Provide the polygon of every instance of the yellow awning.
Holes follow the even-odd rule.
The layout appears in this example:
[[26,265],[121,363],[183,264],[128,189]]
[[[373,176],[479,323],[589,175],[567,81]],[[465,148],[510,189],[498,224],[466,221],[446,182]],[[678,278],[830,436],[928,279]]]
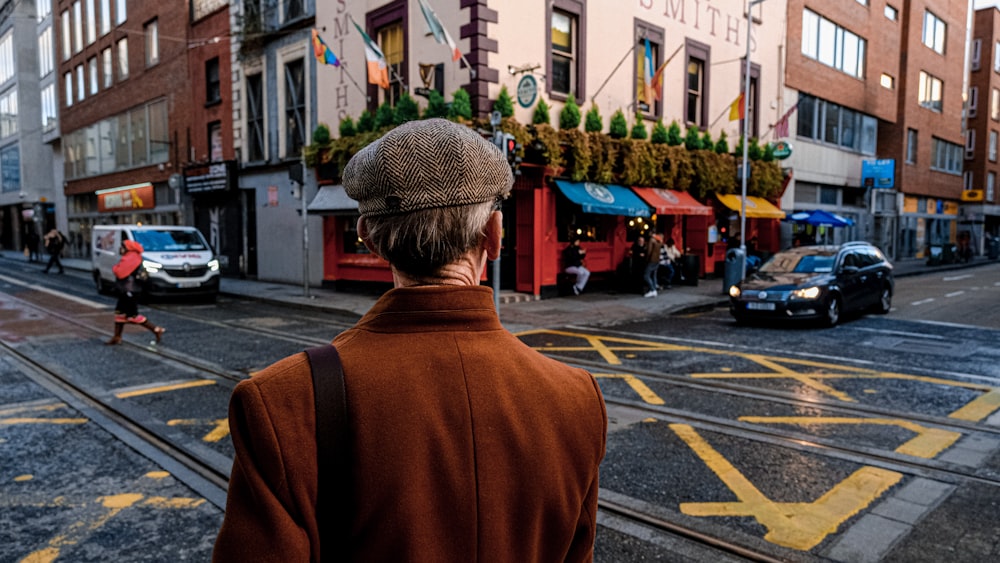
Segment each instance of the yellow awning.
[[[748,196],[746,202],[746,214],[748,218],[783,219],[787,214],[766,200],[762,198],[754,196]],[[721,195],[717,194],[718,199],[728,208],[739,213],[741,210],[741,196],[736,194],[729,194]]]

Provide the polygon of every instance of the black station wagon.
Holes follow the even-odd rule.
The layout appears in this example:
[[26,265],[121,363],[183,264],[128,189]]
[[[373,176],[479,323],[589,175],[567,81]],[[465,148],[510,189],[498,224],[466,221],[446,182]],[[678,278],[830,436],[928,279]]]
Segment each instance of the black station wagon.
[[730,288],[730,312],[739,323],[754,319],[816,319],[828,326],[836,325],[845,313],[870,310],[884,315],[890,311],[894,285],[892,266],[878,248],[866,242],[850,242],[840,245],[824,245],[796,247],[776,253],[755,272],[738,284]]

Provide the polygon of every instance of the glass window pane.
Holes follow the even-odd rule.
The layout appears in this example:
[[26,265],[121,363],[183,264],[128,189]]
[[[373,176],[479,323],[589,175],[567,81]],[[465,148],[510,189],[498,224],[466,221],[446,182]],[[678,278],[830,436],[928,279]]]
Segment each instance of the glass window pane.
[[815,138],[814,127],[816,99],[810,96],[801,96],[799,100],[798,107],[797,135],[807,138]]
[[823,140],[829,143],[837,144],[839,136],[839,123],[840,107],[833,104],[828,103],[824,105],[824,135]]
[[131,133],[130,137],[132,149],[132,167],[147,165],[148,161],[146,108],[139,108],[130,112],[131,128]]
[[117,137],[117,128],[118,120],[117,116],[113,116],[100,122],[99,139],[99,165],[101,173],[108,173],[115,171],[115,149]]
[[819,18],[815,13],[808,10],[804,10],[803,15],[802,42],[802,53],[807,56],[814,59],[818,58],[818,32]]
[[166,100],[162,100],[152,103],[148,106],[149,122],[148,126],[150,150],[150,163],[153,164],[167,162],[169,158],[169,147],[170,149],[167,107]]
[[552,71],[551,82],[552,90],[559,93],[568,94],[571,88],[570,82],[571,64],[571,59],[562,56],[552,55]]
[[835,24],[829,20],[821,19],[819,27],[819,47],[818,60],[824,64],[831,66],[835,66],[836,56],[836,50],[835,52],[837,30]]
[[553,10],[551,27],[552,45],[553,50],[570,53],[573,51],[572,46],[572,19],[568,14]]

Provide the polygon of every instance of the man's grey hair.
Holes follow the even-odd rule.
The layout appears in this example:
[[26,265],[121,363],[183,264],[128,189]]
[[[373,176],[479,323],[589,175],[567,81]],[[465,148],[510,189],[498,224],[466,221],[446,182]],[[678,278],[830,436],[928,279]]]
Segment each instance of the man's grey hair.
[[374,250],[398,270],[406,274],[417,277],[435,276],[444,266],[458,262],[465,253],[478,248],[485,234],[485,228],[496,204],[492,201],[467,205],[426,209],[399,215],[366,217],[364,221],[367,238]]

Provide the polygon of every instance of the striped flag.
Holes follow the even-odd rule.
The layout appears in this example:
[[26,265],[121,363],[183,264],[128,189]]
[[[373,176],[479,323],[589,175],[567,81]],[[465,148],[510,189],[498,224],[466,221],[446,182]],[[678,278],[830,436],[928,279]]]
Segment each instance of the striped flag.
[[729,110],[729,120],[731,121],[745,119],[745,102],[744,93],[740,93],[738,97],[731,103]]
[[663,72],[670,60],[667,60],[657,69],[652,78],[652,91],[654,99],[657,101],[661,100],[662,96],[663,78]]
[[368,82],[379,86],[385,89],[389,89],[388,65],[384,55],[375,42],[352,19],[352,23],[361,36],[365,44],[365,52],[367,63]]
[[446,44],[452,49],[452,60],[457,61],[462,57],[462,53],[457,47],[454,41],[443,26],[433,10],[424,0],[418,0],[421,10],[429,28],[438,44]]
[[652,50],[649,40],[645,38],[645,54],[643,68],[643,101],[651,106],[658,97],[654,89],[654,76]]
[[789,119],[792,114],[797,108],[798,102],[795,103],[778,121],[774,126],[774,138],[778,139],[790,136],[789,135]]
[[318,30],[314,29],[312,31],[312,40],[315,57],[321,63],[336,66],[340,66],[340,61],[324,42],[320,36]]

